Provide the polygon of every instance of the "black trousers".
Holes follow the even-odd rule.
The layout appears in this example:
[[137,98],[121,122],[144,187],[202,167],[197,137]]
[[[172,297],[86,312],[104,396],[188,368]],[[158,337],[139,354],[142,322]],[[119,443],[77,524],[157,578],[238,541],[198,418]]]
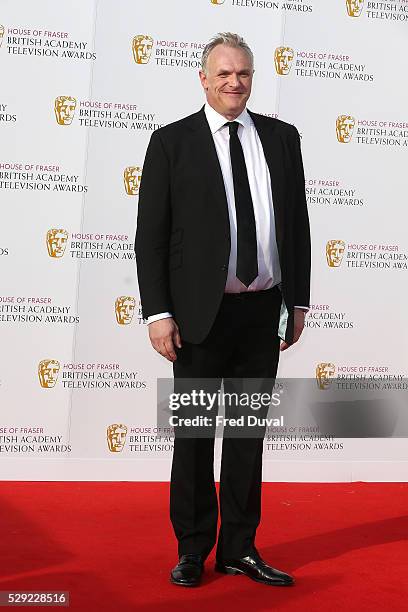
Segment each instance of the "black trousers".
[[[228,379],[275,379],[279,357],[278,327],[281,301],[281,293],[277,287],[263,291],[224,295],[218,314],[208,336],[199,344],[182,343],[182,349],[176,349],[177,359],[173,364],[175,388],[185,378],[206,378],[224,380],[225,393]],[[175,434],[170,489],[170,516],[178,544],[178,554],[197,553],[207,557],[217,540],[218,503],[214,481],[214,437],[179,437]],[[256,530],[261,518],[261,496],[263,437],[225,437],[224,431],[220,478],[220,508],[221,522],[216,554],[218,559],[239,558],[248,555],[254,550]]]

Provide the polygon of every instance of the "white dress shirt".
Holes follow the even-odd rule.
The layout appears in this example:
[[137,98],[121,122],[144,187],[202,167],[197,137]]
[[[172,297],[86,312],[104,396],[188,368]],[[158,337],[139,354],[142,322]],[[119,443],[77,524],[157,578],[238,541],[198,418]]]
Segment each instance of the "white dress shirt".
[[[238,134],[243,150],[253,204],[256,228],[257,242],[258,275],[247,288],[236,276],[237,252],[237,225],[232,171],[229,146],[229,129],[227,123],[227,119],[206,103],[204,111],[211,131],[222,172],[227,199],[230,225],[231,246],[225,293],[238,293],[246,291],[257,291],[267,289],[281,282],[281,272],[275,232],[275,224],[270,175],[261,142],[253,121],[246,109],[234,120],[239,123]],[[168,312],[148,316],[148,324],[160,319],[173,316]]]

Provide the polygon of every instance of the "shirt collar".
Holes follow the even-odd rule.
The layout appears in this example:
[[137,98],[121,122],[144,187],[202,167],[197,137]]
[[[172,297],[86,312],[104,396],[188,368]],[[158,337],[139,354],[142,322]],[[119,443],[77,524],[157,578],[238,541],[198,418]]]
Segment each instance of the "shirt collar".
[[[220,114],[212,107],[207,102],[204,109],[209,126],[213,135],[216,132],[228,122],[228,121],[224,116]],[[252,124],[252,120],[246,108],[245,108],[239,116],[234,120],[244,127],[248,127]]]

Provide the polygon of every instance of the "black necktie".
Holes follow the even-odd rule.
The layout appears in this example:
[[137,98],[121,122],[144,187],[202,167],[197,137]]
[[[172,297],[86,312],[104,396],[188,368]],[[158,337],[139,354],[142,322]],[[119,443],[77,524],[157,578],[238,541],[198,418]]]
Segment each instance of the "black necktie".
[[237,264],[236,275],[247,288],[258,275],[256,229],[253,205],[243,150],[238,135],[238,123],[234,121],[228,123],[230,137],[229,141],[234,190],[235,204],[237,223]]

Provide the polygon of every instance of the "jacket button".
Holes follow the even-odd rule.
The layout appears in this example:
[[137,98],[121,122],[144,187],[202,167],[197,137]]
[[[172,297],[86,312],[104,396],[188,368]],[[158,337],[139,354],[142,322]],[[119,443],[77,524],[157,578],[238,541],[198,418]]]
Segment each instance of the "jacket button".
[[228,269],[228,266],[227,265],[223,265],[221,268],[222,271],[224,271]]

